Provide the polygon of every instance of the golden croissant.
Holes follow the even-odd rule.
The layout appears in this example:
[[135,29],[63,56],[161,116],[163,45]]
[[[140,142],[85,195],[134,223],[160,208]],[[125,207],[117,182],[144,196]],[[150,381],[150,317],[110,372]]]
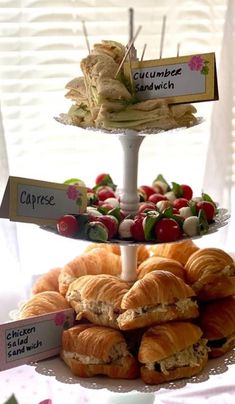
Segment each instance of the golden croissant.
[[145,327],[164,322],[189,319],[197,317],[199,313],[197,303],[194,299],[195,293],[192,288],[181,279],[168,271],[157,270],[148,273],[141,279],[137,280],[129,290],[125,294],[122,299],[121,306],[123,312],[117,318],[117,322],[121,330],[127,330]]
[[62,337],[62,346],[61,357],[75,375],[81,377],[92,377],[96,375],[105,375],[111,378],[119,379],[136,379],[139,375],[139,368],[137,360],[132,355],[129,351],[124,337],[120,331],[111,328],[98,326],[91,324],[81,324],[64,331]]
[[185,265],[185,270],[186,280],[192,287],[195,291],[199,300],[206,301],[218,299],[235,294],[235,265],[232,257],[220,248],[203,248],[192,254]]
[[[92,249],[97,248],[97,247],[106,249],[108,251],[112,252],[116,254],[121,255],[121,249],[119,244],[98,243],[97,243],[94,243],[90,244],[86,247],[85,252],[91,251]],[[138,265],[149,257],[150,255],[149,249],[144,245],[139,245],[137,249],[137,263]]]
[[192,240],[185,240],[175,243],[169,243],[154,245],[150,247],[150,250],[154,255],[174,259],[178,261],[183,265],[185,265],[185,264],[192,253],[193,253],[199,249],[196,245]]
[[55,291],[46,291],[35,294],[29,300],[25,302],[25,304],[21,306],[19,314],[19,319],[22,319],[49,313],[70,308],[71,308],[70,304],[66,300],[61,294]]
[[73,281],[81,276],[86,275],[108,274],[115,275],[120,275],[121,271],[121,257],[118,255],[111,252],[104,248],[98,247],[81,254],[68,263],[63,267],[59,276],[59,290],[61,294],[65,295],[67,291],[69,286]]
[[146,384],[158,384],[173,380],[190,377],[199,373],[204,368],[208,361],[208,349],[206,345],[206,340],[202,338],[202,331],[198,326],[188,322],[171,322],[149,328],[144,334],[142,338],[139,350],[138,358],[141,365],[141,377]]
[[213,357],[212,358],[221,356],[235,347],[235,318],[234,314],[235,310],[235,296],[231,296],[224,298],[202,304],[200,309],[199,324],[203,332],[204,337],[208,340],[208,345],[210,349],[209,353],[209,357]]
[[32,290],[32,294],[36,294],[45,291],[59,291],[59,284],[58,280],[60,272],[61,272],[61,268],[57,267],[53,268],[38,278],[33,285]]
[[184,279],[184,268],[182,264],[176,260],[164,257],[151,256],[144,261],[138,266],[137,271],[137,275],[138,279],[142,278],[148,273],[155,270],[163,270],[168,271],[172,273],[182,279]]

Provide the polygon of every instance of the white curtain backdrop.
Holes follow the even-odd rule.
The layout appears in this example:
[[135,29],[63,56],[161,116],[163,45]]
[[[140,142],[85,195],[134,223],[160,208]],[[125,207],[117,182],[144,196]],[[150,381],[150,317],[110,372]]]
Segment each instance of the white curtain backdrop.
[[[8,312],[16,308],[19,301],[23,299],[25,295],[25,290],[24,285],[22,282],[22,276],[20,268],[19,254],[17,235],[17,227],[16,223],[8,221],[4,219],[0,219],[0,251],[1,259],[2,281],[0,284],[0,294],[1,298],[0,311],[0,323],[6,320]],[[0,111],[0,171],[1,175],[0,188],[0,200],[2,200],[3,195],[9,174],[7,154],[1,110]]]
[[213,104],[210,135],[208,145],[203,186],[206,191],[211,194],[220,205],[228,209],[231,215],[230,224],[211,239],[221,247],[225,247],[229,251],[234,252],[235,248],[234,242],[235,236],[235,228],[234,207],[235,203],[234,194],[234,144],[235,92],[235,55],[234,51],[235,35],[235,4],[234,0],[230,0],[228,3],[224,27],[224,31],[218,75],[218,80],[220,100]]
[[[91,45],[104,38],[128,43],[128,6],[135,9],[135,30],[139,23],[143,25],[142,32],[136,43],[139,55],[147,42],[146,59],[158,58],[162,16],[167,14],[167,23],[163,57],[176,55],[177,43],[180,43],[180,54],[206,53],[216,51],[220,101],[196,104],[198,115],[204,118],[203,124],[189,130],[146,137],[140,149],[139,156],[138,184],[150,184],[157,174],[162,173],[169,182],[189,183],[197,195],[203,190],[213,196],[221,205],[232,211],[231,224],[213,236],[206,236],[197,244],[223,247],[229,251],[234,251],[235,228],[233,207],[234,203],[234,133],[235,113],[234,70],[235,0],[167,0],[161,4],[153,0],[127,2],[122,0],[115,7],[112,0],[92,1],[49,1],[39,0],[25,1],[9,0],[0,4],[0,32],[2,32],[0,46],[0,63],[2,116],[0,120],[0,197],[2,198],[8,175],[12,175],[57,182],[73,177],[81,177],[89,187],[93,185],[96,175],[102,172],[109,172],[116,183],[120,184],[122,177],[122,150],[116,137],[98,133],[83,133],[76,128],[60,126],[52,117],[67,110],[69,104],[64,98],[64,85],[72,78],[80,74],[79,60],[88,53],[81,30],[81,19],[85,19]],[[2,274],[0,286],[0,321],[7,319],[9,310],[14,309],[19,301],[29,294],[34,277],[56,266],[61,266],[85,249],[86,243],[63,238],[43,231],[35,225],[11,222],[0,218],[0,247]]]

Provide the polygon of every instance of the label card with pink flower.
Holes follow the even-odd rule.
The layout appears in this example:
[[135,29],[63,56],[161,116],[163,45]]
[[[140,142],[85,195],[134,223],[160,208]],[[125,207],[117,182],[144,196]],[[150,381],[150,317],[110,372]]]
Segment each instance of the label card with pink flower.
[[74,309],[67,309],[65,310],[52,313],[6,323],[0,325],[0,371],[28,363],[33,362],[54,356],[60,353],[62,342],[62,333],[64,329],[67,329],[74,325]]
[[78,214],[86,212],[87,199],[86,188],[75,184],[71,185],[48,182],[18,177],[14,177],[10,176],[7,184],[0,209],[0,217],[4,218],[8,218],[13,221],[34,223],[41,225],[47,225],[56,224],[59,218],[68,212],[71,214]]
[[205,101],[218,100],[218,91],[215,55],[215,53],[208,53],[206,54],[201,54],[154,60],[136,61],[131,61],[131,67],[130,63],[126,63],[124,67],[125,74],[127,78],[131,76],[131,81],[137,96],[140,100],[165,98],[172,104],[195,102]]

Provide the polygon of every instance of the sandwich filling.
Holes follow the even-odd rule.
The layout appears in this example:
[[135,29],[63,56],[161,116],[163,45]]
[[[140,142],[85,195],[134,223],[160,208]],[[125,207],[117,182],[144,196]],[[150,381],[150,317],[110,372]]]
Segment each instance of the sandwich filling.
[[[192,288],[196,291],[200,291],[204,286],[204,285],[208,284],[208,276],[210,279],[211,275],[211,271],[206,271],[206,269],[201,277],[201,278],[192,284]],[[221,270],[215,273],[216,277],[217,276],[219,277],[214,279],[216,280],[213,280],[213,284],[220,276],[234,277],[235,275],[235,263],[230,264],[232,265],[227,265]]]
[[233,263],[233,264],[225,266],[225,267],[221,272],[221,274],[225,275],[231,277],[229,276],[234,276],[235,274],[235,263]]
[[[102,322],[107,322],[105,323],[111,322],[112,324],[116,322],[117,318],[122,311],[120,310],[122,309],[115,308],[112,304],[103,302],[104,301],[87,300],[89,299],[78,300],[78,296],[77,292],[73,292],[68,296],[67,294],[67,299],[75,309],[77,314],[81,313],[90,312],[99,318]],[[74,303],[73,305],[73,301],[74,299]]]
[[181,351],[177,352],[173,355],[162,360],[158,362],[147,363],[145,366],[150,370],[161,372],[167,375],[170,370],[181,367],[186,367],[184,366],[191,367],[200,366],[202,360],[208,356],[208,352],[207,341],[206,339],[200,339],[198,342],[192,345]]
[[227,337],[224,337],[220,339],[210,340],[209,339],[207,345],[211,348],[226,348],[226,346],[230,346],[230,345],[233,341],[235,345],[235,331],[234,333]]
[[176,302],[172,304],[168,304],[164,303],[150,306],[147,306],[139,307],[135,309],[127,309],[124,313],[119,315],[118,319],[118,323],[120,320],[120,322],[124,321],[124,322],[133,320],[138,317],[144,315],[148,313],[154,312],[158,313],[163,312],[161,313],[167,312],[171,309],[174,309],[178,311],[178,313],[183,315],[186,311],[187,312],[191,309],[199,308],[198,307],[197,302],[192,300],[191,298],[184,298],[186,299],[181,299]]
[[124,342],[114,345],[111,350],[107,356],[106,360],[99,358],[94,356],[81,354],[77,352],[75,352],[63,351],[63,354],[64,358],[69,359],[74,359],[79,361],[80,363],[88,365],[89,364],[103,364],[120,363],[126,356],[130,356],[130,354],[127,349],[125,342]]

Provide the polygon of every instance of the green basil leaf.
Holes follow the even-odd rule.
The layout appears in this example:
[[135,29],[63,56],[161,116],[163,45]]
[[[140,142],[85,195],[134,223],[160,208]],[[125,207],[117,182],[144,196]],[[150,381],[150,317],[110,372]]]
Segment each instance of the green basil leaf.
[[148,241],[152,241],[155,239],[154,230],[155,225],[159,219],[160,214],[152,215],[146,215],[145,219],[144,220],[144,230],[145,240]]
[[6,404],[18,404],[18,401],[16,399],[14,394],[5,402],[3,403]]
[[194,216],[197,216],[197,213],[196,202],[191,200],[190,202],[189,200],[189,206],[192,212],[193,217]]
[[183,196],[183,190],[181,186],[180,185],[180,184],[173,182],[172,183],[172,190],[177,198],[179,198]]
[[167,185],[167,189],[168,191],[170,190],[170,186],[163,176],[164,175],[160,174],[154,179],[153,183],[157,181],[160,181],[166,184]]
[[211,202],[215,207],[216,209],[216,204],[210,196],[210,195],[207,194],[202,192],[201,196],[203,201]]
[[108,211],[108,214],[113,216],[119,221],[117,222],[121,222],[122,219],[121,210],[119,207],[116,207]]
[[209,225],[206,216],[205,211],[202,209],[200,209],[198,213],[199,225],[199,231],[200,235],[207,234],[209,229]]

